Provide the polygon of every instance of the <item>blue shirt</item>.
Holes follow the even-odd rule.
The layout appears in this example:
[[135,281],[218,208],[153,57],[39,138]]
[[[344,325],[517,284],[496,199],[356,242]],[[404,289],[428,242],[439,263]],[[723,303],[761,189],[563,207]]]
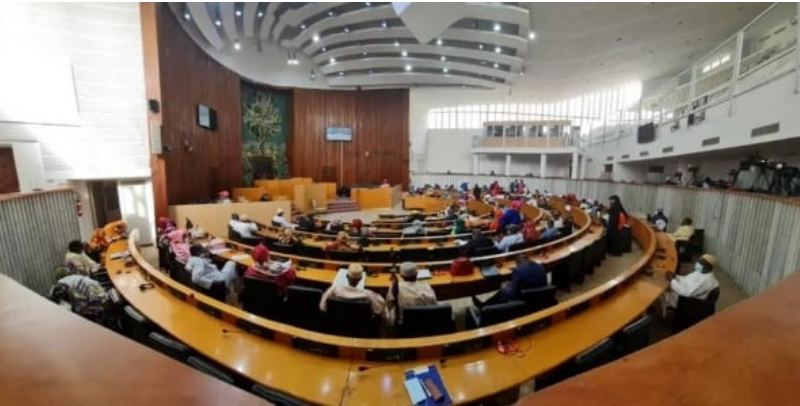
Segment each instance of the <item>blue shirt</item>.
[[546,239],[553,238],[559,236],[559,233],[557,229],[553,227],[554,228],[547,228],[540,236],[541,239]]
[[526,263],[520,267],[513,269],[512,274],[511,281],[503,290],[507,300],[515,300],[520,297],[521,290],[538,288],[547,286],[548,284],[545,270],[541,264],[532,261]]
[[512,209],[507,209],[500,218],[499,223],[499,227],[505,227],[509,225],[520,225],[522,222],[520,213],[516,210]]

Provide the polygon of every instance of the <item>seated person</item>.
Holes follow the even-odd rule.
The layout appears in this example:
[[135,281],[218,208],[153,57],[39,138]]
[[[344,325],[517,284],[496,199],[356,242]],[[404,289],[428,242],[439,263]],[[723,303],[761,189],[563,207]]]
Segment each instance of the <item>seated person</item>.
[[426,229],[423,222],[416,218],[409,227],[406,227],[402,230],[401,237],[425,235],[426,233]]
[[275,214],[272,219],[272,225],[278,227],[297,227],[289,221],[284,217],[284,212],[282,208],[278,208]]
[[279,244],[287,246],[295,246],[301,243],[300,239],[295,235],[292,228],[286,228],[281,231],[278,241]]
[[344,231],[340,231],[337,235],[336,240],[332,242],[326,244],[323,249],[327,254],[331,251],[343,251],[350,252],[357,251],[357,247],[350,246],[350,237],[348,233]]
[[68,245],[68,251],[65,256],[65,263],[69,266],[76,272],[84,275],[88,275],[101,269],[101,266],[84,253],[84,244],[79,240],[73,240]]
[[391,185],[388,181],[388,179],[384,179],[381,185],[380,184],[380,188],[391,188]]
[[522,223],[522,217],[520,211],[522,207],[522,201],[516,200],[511,203],[511,208],[505,210],[498,224],[498,230],[502,230],[509,225],[515,225],[520,226]]
[[540,237],[540,232],[535,221],[531,219],[526,220],[526,221],[522,231],[523,238],[525,242],[530,242],[538,240]]
[[693,223],[692,219],[687,217],[683,221],[681,225],[671,236],[674,240],[684,240],[688,241],[694,233]]
[[258,224],[250,220],[246,214],[241,214],[238,222],[231,221],[230,226],[231,224],[232,229],[238,233],[241,239],[241,242],[254,245],[260,242],[260,237],[254,234],[259,230]]
[[266,246],[259,244],[253,250],[251,254],[254,263],[246,269],[244,276],[246,277],[265,280],[274,280],[281,295],[284,295],[287,287],[295,283],[296,277],[296,272],[290,261],[284,262],[270,261],[270,253]]
[[326,312],[327,308],[327,300],[331,297],[348,300],[356,300],[367,299],[371,304],[374,315],[383,315],[385,311],[385,302],[384,298],[372,291],[366,289],[358,288],[358,284],[364,277],[364,270],[362,265],[354,263],[349,266],[347,273],[347,285],[341,285],[334,284],[328,288],[322,296],[319,307],[322,312]]
[[96,261],[100,261],[100,253],[104,252],[108,246],[108,244],[106,241],[104,232],[103,228],[98,228],[93,231],[92,236],[88,244],[88,254]]
[[363,231],[363,224],[362,220],[358,219],[353,219],[351,223],[350,234],[355,236],[362,235]]
[[516,300],[520,300],[522,290],[539,288],[548,286],[548,282],[545,269],[540,263],[531,260],[524,255],[519,255],[515,258],[516,266],[512,271],[511,280],[503,284],[503,287],[489,299],[485,301],[480,300],[474,296],[472,298],[474,305],[480,309],[488,305],[500,304]]
[[343,230],[343,225],[342,220],[337,218],[338,219],[332,219],[325,227],[325,232],[328,233],[332,234],[336,234]]
[[649,218],[650,221],[658,231],[665,231],[668,225],[668,219],[665,215],[662,208],[656,210],[654,215]]
[[670,274],[670,289],[664,292],[662,296],[662,310],[665,315],[668,308],[676,308],[679,296],[689,297],[703,300],[707,298],[710,292],[720,286],[712,272],[716,265],[717,261],[713,255],[709,254],[703,254],[695,264],[693,272],[685,276]]
[[58,303],[63,301],[69,303],[71,310],[82,315],[96,315],[106,310],[109,302],[109,298],[107,293],[100,283],[87,276],[78,274],[72,274],[59,279],[51,291],[51,298]]
[[489,247],[493,247],[494,243],[491,238],[483,234],[480,229],[473,229],[472,232],[472,239],[461,248],[461,255],[469,257],[473,256],[478,248]]
[[191,273],[191,281],[195,284],[206,290],[210,289],[215,282],[222,282],[226,285],[226,290],[231,291],[237,277],[236,270],[236,263],[232,261],[227,261],[220,270],[212,261],[207,250],[199,244],[191,245],[190,252],[191,256],[186,264],[185,269]]
[[504,207],[505,207],[503,203],[497,203],[493,211],[493,217],[492,221],[489,226],[489,230],[494,231],[498,229],[500,221],[503,215],[504,211]]
[[399,273],[400,277],[399,281],[393,274],[393,282],[386,296],[387,314],[387,318],[391,324],[397,324],[402,323],[402,309],[409,307],[416,306],[433,305],[437,304],[436,296],[434,291],[428,283],[417,281],[417,276],[418,272],[416,264],[412,262],[405,262],[400,265]]
[[313,217],[309,215],[304,215],[299,217],[298,222],[296,229],[300,231],[311,232],[316,231],[315,223]]
[[173,219],[166,217],[160,217],[157,222],[157,237],[165,236],[177,228],[175,221]]
[[465,234],[469,232],[469,228],[466,226],[466,222],[464,219],[460,218],[456,218],[455,222],[454,223],[452,234],[455,235]]
[[217,198],[218,196],[217,203],[224,204],[228,204],[232,202],[230,198],[230,194],[227,190],[223,190],[218,193]]
[[266,192],[264,192],[261,196],[259,200],[262,202],[270,201],[271,199],[270,195]]
[[126,238],[126,224],[123,220],[118,220],[107,224],[103,227],[103,231],[105,240],[108,244],[117,240]]
[[168,236],[170,243],[170,250],[174,255],[176,260],[182,264],[187,264],[190,258],[190,248],[188,243],[187,234],[185,229],[177,229],[169,234]]
[[555,211],[552,213],[553,221],[554,225],[553,226],[558,229],[564,227],[564,221],[559,212]]
[[560,234],[557,228],[555,228],[555,224],[553,220],[548,220],[547,223],[547,227],[541,234],[540,238],[543,239],[552,239],[558,237]]
[[508,252],[510,247],[515,244],[523,242],[524,238],[520,230],[517,226],[511,225],[506,228],[506,234],[507,235],[503,236],[499,234],[495,236],[496,240],[494,244],[498,251],[503,252],[503,253]]

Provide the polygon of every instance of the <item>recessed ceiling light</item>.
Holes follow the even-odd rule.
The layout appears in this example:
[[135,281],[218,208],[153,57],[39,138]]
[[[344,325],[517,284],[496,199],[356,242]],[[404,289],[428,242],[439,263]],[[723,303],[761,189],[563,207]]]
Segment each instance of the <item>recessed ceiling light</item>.
[[495,46],[495,51],[496,53],[500,53],[501,51],[501,47],[497,46],[496,48]]
[[370,69],[369,72],[369,74],[373,74],[374,72],[374,70]]
[[446,56],[441,56],[440,59],[442,61],[446,61]]
[[395,41],[394,44],[395,47],[398,47],[399,46],[399,42],[397,41]]
[[241,48],[241,46],[238,40],[234,42],[234,46],[233,44],[235,50],[240,50]]
[[189,21],[191,18],[191,16],[187,11],[183,16],[186,21]]
[[439,45],[442,45],[443,43],[442,39],[440,38],[438,38],[436,42],[438,46]]
[[371,3],[369,2],[365,2],[365,5],[368,7],[372,6],[371,5]]
[[305,28],[306,30],[306,26],[305,24],[301,24],[300,27],[300,28],[304,30]]
[[241,17],[242,16],[242,12],[241,10],[237,10],[236,9],[235,14],[237,17]]
[[445,67],[442,69],[443,73],[448,73],[449,71],[450,70],[446,67]]
[[484,44],[479,44],[478,48],[482,50],[484,48],[483,45]]
[[499,23],[495,23],[493,27],[493,29],[495,32],[499,32],[501,29],[501,25]]
[[499,68],[499,64],[498,63],[494,63],[494,68]]
[[318,34],[314,34],[312,38],[313,42],[318,42],[320,38]]
[[531,31],[530,31],[528,35],[528,37],[531,41],[532,40],[536,38],[536,36],[535,32]]
[[405,71],[410,71],[412,70],[412,66],[410,65],[406,65],[405,67]]
[[329,61],[330,64],[335,64],[336,60],[335,58],[330,58]]
[[388,28],[388,24],[387,21],[383,20],[381,24],[384,29],[387,28]]
[[339,72],[339,76],[344,76],[345,73],[341,71]]
[[349,27],[344,27],[343,31],[346,33],[349,33],[350,31]]
[[365,51],[361,54],[363,54],[363,56],[367,56],[368,54],[369,53]]
[[328,15],[332,17],[334,14],[334,13],[331,9],[329,12],[328,10]]
[[408,54],[406,50],[404,50],[401,52],[401,56],[403,57],[407,57]]
[[222,22],[221,24],[221,20],[217,19],[216,21],[215,19],[215,25],[217,26],[221,26]]
[[259,18],[263,18],[264,14],[264,12],[263,11],[259,11],[257,15]]

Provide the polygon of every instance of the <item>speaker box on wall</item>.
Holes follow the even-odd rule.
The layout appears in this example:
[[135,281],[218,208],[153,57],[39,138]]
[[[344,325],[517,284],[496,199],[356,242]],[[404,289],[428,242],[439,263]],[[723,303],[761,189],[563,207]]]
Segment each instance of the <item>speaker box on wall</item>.
[[148,105],[149,109],[152,113],[158,113],[160,110],[160,105],[158,101],[158,100],[153,99],[149,99],[148,101]]

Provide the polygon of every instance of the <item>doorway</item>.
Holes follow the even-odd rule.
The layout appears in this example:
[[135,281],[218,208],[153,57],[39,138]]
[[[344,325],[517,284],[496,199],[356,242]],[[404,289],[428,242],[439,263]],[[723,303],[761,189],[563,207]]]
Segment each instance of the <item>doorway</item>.
[[95,181],[89,183],[89,191],[92,201],[92,206],[94,209],[94,216],[96,227],[102,227],[110,222],[120,220],[121,216],[118,191],[116,181]]
[[9,193],[15,193],[20,191],[18,177],[16,169],[16,164],[14,158],[12,147],[2,147],[0,150],[0,194]]

